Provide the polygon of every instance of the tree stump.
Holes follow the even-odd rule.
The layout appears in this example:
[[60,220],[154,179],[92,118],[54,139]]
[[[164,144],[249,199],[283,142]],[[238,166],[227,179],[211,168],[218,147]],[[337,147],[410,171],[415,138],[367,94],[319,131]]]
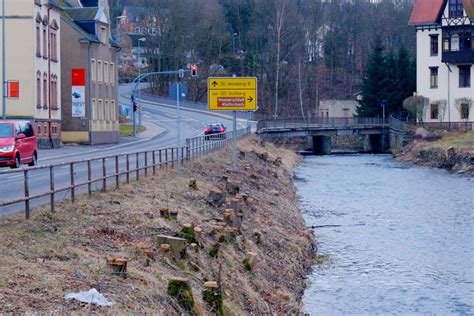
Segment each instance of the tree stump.
[[234,214],[234,210],[230,209],[226,209],[224,213],[224,221],[226,224],[227,225],[231,226],[233,222]]
[[231,209],[236,213],[240,212],[241,210],[241,203],[240,199],[236,198],[232,198],[230,201],[230,209]]
[[166,253],[170,251],[170,245],[168,244],[161,244],[160,247],[160,251],[164,253]]
[[163,235],[158,235],[157,238],[157,242],[159,245],[164,244],[169,244],[170,248],[170,251],[175,255],[180,257],[184,257],[187,243],[186,239],[175,237]]
[[184,309],[189,312],[194,313],[194,301],[192,291],[189,283],[189,279],[185,278],[173,278],[168,281],[168,295],[175,297],[179,305]]
[[235,228],[236,228],[238,232],[240,232],[243,221],[244,214],[241,212],[239,212],[236,216],[235,224]]
[[213,187],[209,192],[208,197],[208,203],[213,206],[218,207],[222,206],[222,205],[225,201],[226,196],[224,192],[218,188],[217,187]]
[[113,274],[123,276],[121,277],[126,277],[128,259],[124,258],[113,258],[111,259],[107,259],[107,264],[111,267],[112,271]]
[[233,238],[237,235],[237,229],[233,227],[227,227],[224,229],[225,235],[225,237],[229,240]]
[[195,228],[194,226],[194,236],[197,243],[199,244],[202,237],[202,233],[203,231],[200,227],[196,226]]
[[240,190],[240,182],[238,181],[228,181],[226,185],[226,191],[231,195],[236,195]]
[[161,208],[159,209],[160,215],[160,217],[168,217],[169,215],[169,209],[167,208]]
[[247,252],[247,253],[243,261],[243,263],[245,267],[247,270],[252,271],[254,268],[256,262],[257,256],[257,254],[253,252]]
[[223,304],[222,292],[219,287],[217,282],[213,281],[209,281],[204,283],[204,289],[202,292],[203,301],[204,301],[208,304],[211,309],[212,312],[219,315],[224,315]]
[[198,190],[197,183],[196,179],[195,178],[191,178],[190,180],[189,178],[189,184],[188,184],[190,188],[194,190]]

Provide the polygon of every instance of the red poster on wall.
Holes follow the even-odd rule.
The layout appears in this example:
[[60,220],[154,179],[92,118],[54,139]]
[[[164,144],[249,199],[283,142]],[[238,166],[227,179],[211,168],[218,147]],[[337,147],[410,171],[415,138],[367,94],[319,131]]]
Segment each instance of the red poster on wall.
[[86,85],[86,81],[85,70],[84,68],[72,68],[72,86],[84,86]]
[[19,97],[19,81],[7,81],[7,98],[10,99],[18,99]]

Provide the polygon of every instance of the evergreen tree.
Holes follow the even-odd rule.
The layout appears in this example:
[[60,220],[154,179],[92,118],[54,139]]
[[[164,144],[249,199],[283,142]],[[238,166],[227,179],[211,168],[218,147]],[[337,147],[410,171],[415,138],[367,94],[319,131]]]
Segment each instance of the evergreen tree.
[[362,99],[358,108],[357,109],[357,116],[378,116],[382,114],[381,102],[387,98],[387,94],[386,92],[388,83],[387,62],[384,53],[384,49],[380,38],[376,38],[373,45],[372,52],[369,58],[364,78],[362,80],[361,92],[362,94]]

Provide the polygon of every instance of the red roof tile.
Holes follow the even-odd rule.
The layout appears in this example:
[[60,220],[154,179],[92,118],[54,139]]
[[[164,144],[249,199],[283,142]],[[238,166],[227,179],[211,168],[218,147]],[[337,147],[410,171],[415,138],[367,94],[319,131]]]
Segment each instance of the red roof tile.
[[[441,13],[445,6],[447,0],[416,0],[409,22],[410,25],[414,25],[435,24],[440,22],[439,20]],[[470,2],[473,0],[464,0]]]
[[464,8],[467,14],[470,19],[474,19],[474,0],[463,0],[463,2]]

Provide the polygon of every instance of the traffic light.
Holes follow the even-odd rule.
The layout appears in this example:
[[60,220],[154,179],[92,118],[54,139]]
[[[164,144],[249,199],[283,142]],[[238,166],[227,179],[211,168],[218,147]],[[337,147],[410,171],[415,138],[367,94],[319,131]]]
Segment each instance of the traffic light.
[[198,70],[196,65],[192,65],[191,68],[191,75],[192,77],[196,77],[197,75],[197,70]]
[[134,101],[133,104],[133,112],[136,112],[138,108],[137,104],[138,103]]

